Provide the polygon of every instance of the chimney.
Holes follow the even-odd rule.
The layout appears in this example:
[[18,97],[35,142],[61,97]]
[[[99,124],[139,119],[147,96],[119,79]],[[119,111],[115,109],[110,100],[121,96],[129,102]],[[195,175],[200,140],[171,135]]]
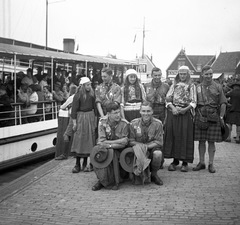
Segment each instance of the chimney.
[[75,45],[75,41],[74,39],[66,38],[64,39],[63,40],[63,51],[66,52],[70,53],[74,53]]

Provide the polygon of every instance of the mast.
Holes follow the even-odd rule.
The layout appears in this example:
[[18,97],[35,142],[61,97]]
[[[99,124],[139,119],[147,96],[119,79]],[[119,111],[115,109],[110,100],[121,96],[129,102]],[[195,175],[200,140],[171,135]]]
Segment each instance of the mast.
[[46,0],[46,49],[47,51],[48,43],[48,0]]
[[142,58],[144,58],[144,46],[145,32],[145,18],[144,16],[143,25],[143,35],[142,48]]

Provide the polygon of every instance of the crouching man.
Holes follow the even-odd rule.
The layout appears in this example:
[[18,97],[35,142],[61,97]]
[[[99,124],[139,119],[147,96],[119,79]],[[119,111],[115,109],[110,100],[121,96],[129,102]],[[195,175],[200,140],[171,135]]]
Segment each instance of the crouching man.
[[163,162],[163,158],[161,149],[163,145],[163,127],[161,121],[153,117],[153,110],[152,106],[150,102],[143,102],[140,109],[141,118],[138,118],[131,121],[130,126],[130,130],[129,145],[132,146],[135,155],[133,163],[133,173],[135,177],[135,182],[137,178],[141,178],[140,179],[143,184],[151,181],[158,185],[163,185],[163,181],[159,177],[157,173],[161,166]]
[[107,115],[100,119],[98,129],[98,141],[96,146],[94,147],[90,156],[90,159],[97,177],[98,181],[92,188],[93,192],[99,190],[103,187],[112,189],[117,191],[121,179],[120,175],[119,158],[121,152],[125,147],[128,144],[129,126],[128,122],[120,117],[120,104],[115,102],[110,102],[106,107]]

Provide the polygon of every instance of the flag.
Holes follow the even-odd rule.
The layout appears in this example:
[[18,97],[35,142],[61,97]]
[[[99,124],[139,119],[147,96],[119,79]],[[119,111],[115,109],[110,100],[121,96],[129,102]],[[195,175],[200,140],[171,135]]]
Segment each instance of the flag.
[[77,44],[76,52],[77,50],[78,52],[79,46],[79,44]]
[[134,37],[133,43],[135,43],[136,39],[136,33]]

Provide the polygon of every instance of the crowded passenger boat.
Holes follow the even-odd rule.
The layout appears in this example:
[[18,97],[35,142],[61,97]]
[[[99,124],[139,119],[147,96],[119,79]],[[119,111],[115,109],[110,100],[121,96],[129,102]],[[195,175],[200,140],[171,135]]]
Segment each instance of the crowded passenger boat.
[[121,84],[124,72],[129,68],[138,66],[135,61],[125,60],[96,56],[90,56],[66,52],[58,50],[23,42],[10,39],[0,38],[0,118],[0,170],[40,157],[54,153],[57,140],[57,136],[58,118],[60,105],[64,103],[69,96],[69,87],[74,84],[78,86],[80,78],[86,76],[92,80],[93,89],[101,80],[101,76],[100,72],[102,68],[107,66],[113,68],[115,82]]

